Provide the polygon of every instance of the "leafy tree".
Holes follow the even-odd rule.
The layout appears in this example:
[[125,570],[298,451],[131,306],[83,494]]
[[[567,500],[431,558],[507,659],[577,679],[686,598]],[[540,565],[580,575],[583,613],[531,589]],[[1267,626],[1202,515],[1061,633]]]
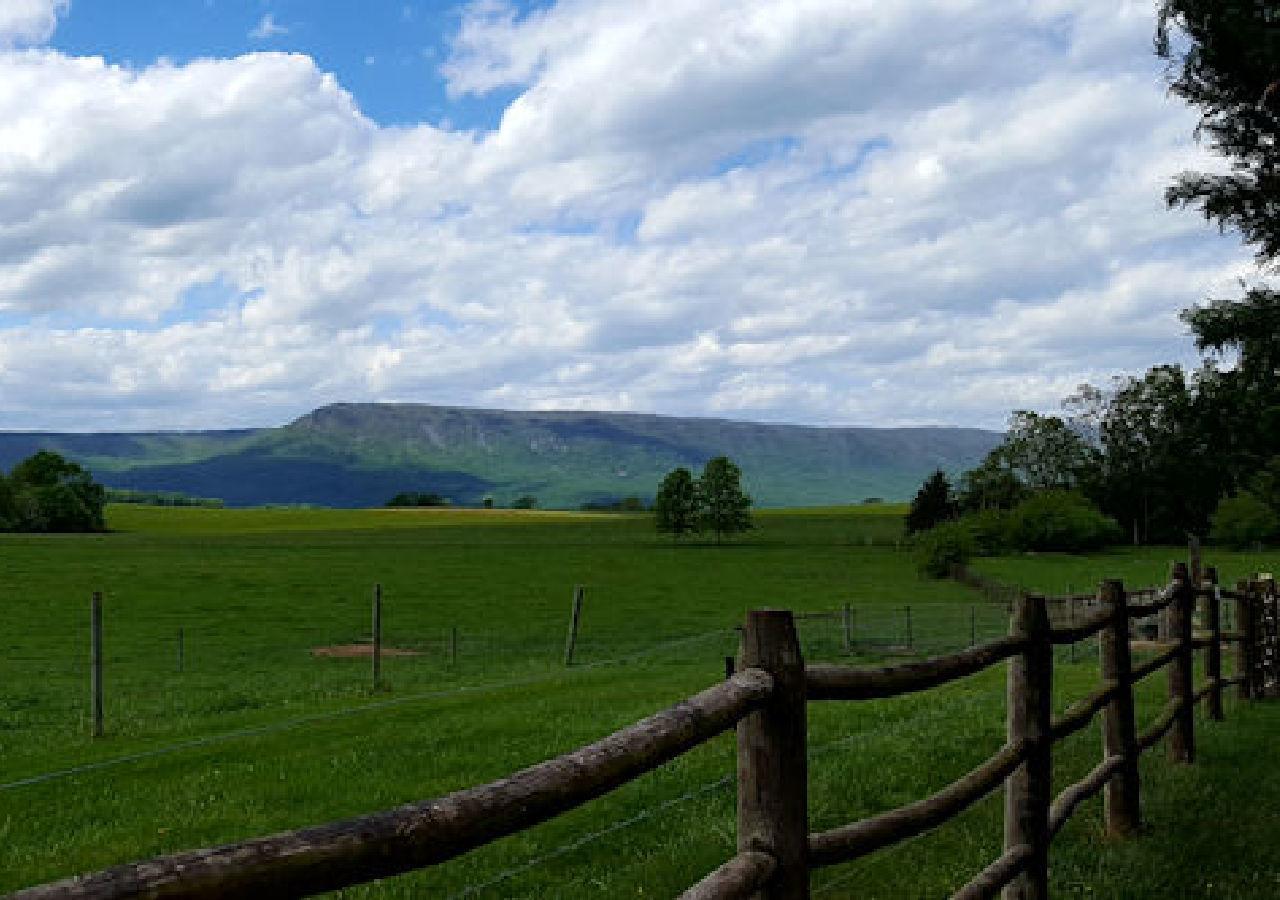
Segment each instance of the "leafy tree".
[[1183,172],[1166,191],[1168,205],[1198,207],[1208,219],[1240,231],[1246,243],[1255,247],[1259,262],[1273,262],[1280,258],[1280,208],[1275,198],[1280,195],[1280,20],[1275,3],[1253,0],[1161,0],[1156,38],[1156,52],[1170,62],[1171,92],[1199,108],[1201,116],[1196,133],[1210,148],[1230,160],[1230,173]]
[[750,513],[751,499],[741,488],[741,469],[725,456],[717,456],[707,461],[698,484],[701,501],[700,515],[702,526],[715,534],[718,544],[724,536],[750,530],[753,526]]
[[980,465],[962,475],[957,492],[957,504],[960,509],[969,512],[1010,509],[1028,495],[1028,489],[1004,463],[998,455],[989,455]]
[[989,454],[983,464],[997,471],[1001,469],[1015,476],[1019,482],[1034,490],[1073,489],[1081,486],[1097,473],[1099,454],[1081,435],[1059,416],[1044,416],[1032,411],[1020,410],[1012,414],[1004,442]]
[[685,534],[697,532],[700,528],[701,498],[697,483],[689,469],[680,466],[668,473],[664,478],[654,499],[653,508],[657,530],[662,533],[670,533],[675,540]]
[[945,521],[955,518],[957,511],[950,484],[944,472],[937,470],[927,478],[913,500],[906,519],[906,530],[910,534],[926,531]]
[[[1201,427],[1213,431],[1216,447],[1215,456],[1231,489],[1240,489],[1270,456],[1280,420],[1280,293],[1257,287],[1237,300],[1213,300],[1186,310],[1182,316],[1193,332],[1198,349],[1211,355],[1211,361],[1200,373],[1201,392],[1206,401],[1212,400],[1212,407],[1205,406],[1206,418]],[[1224,369],[1217,368],[1216,361],[1231,357],[1233,365]]]
[[525,494],[517,498],[511,506],[515,509],[535,509],[538,503],[537,498],[532,495]]
[[1206,412],[1216,405],[1209,394],[1204,393],[1200,379],[1189,381],[1180,366],[1156,366],[1143,377],[1119,380],[1100,425],[1103,456],[1101,485],[1096,495],[1104,511],[1121,521],[1136,543],[1183,540],[1186,532],[1202,530],[1222,488],[1222,457],[1210,451],[1206,439]]
[[1235,548],[1246,548],[1274,538],[1280,530],[1280,518],[1269,505],[1252,493],[1242,492],[1234,496],[1222,499],[1212,517],[1211,539]]
[[91,474],[80,466],[51,451],[40,451],[14,466],[0,495],[0,517],[10,529],[21,531],[79,532],[104,530],[105,489],[93,480]]

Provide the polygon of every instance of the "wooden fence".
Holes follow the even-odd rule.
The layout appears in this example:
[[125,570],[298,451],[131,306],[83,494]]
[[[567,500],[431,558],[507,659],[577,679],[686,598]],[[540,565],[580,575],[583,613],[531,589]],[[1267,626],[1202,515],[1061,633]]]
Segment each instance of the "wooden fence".
[[[1078,805],[1103,791],[1106,829],[1113,836],[1131,835],[1140,828],[1138,756],[1167,736],[1170,760],[1190,764],[1195,756],[1194,706],[1205,699],[1210,718],[1223,718],[1222,692],[1235,685],[1241,698],[1259,697],[1280,679],[1276,630],[1280,619],[1275,582],[1239,582],[1235,590],[1219,590],[1212,569],[1194,586],[1185,565],[1177,564],[1170,584],[1147,602],[1132,602],[1119,580],[1102,584],[1097,611],[1075,626],[1054,627],[1045,597],[1019,596],[1008,636],[950,655],[876,669],[803,663],[791,612],[767,610],[749,612],[742,631],[739,671],[714,687],[590,745],[483,786],[364,817],[123,866],[19,892],[13,898],[205,898],[235,896],[305,896],[435,865],[556,816],[612,790],[737,726],[737,854],[684,893],[685,900],[750,897],[777,900],[808,897],[811,870],[850,861],[935,828],[1004,784],[1004,853],[956,893],[953,898],[1046,898],[1051,842]],[[860,701],[928,690],[1007,661],[1007,742],[992,758],[928,798],[842,827],[810,835],[807,810],[806,703],[816,701]],[[1099,638],[1102,683],[1056,718],[1050,707],[1056,646],[1090,639]],[[1086,726],[1101,712],[1104,757],[1085,778],[1052,796],[1052,746]],[[1141,665],[1131,659],[1130,622],[1169,609],[1174,640]],[[1168,670],[1168,703],[1152,724],[1140,732],[1135,721],[1134,685],[1163,668]],[[1222,633],[1221,601],[1235,602],[1238,631]],[[1193,653],[1204,650],[1205,684],[1193,687]],[[1235,675],[1222,677],[1222,646],[1235,646]],[[1201,601],[1201,635],[1192,631],[1196,602]]]

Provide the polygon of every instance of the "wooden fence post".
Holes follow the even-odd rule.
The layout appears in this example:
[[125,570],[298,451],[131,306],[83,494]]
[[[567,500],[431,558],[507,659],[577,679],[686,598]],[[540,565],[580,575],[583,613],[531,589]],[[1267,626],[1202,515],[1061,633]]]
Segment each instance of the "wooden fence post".
[[1171,638],[1176,644],[1179,651],[1168,666],[1168,692],[1170,699],[1179,705],[1168,743],[1168,755],[1172,762],[1189,764],[1194,761],[1194,731],[1192,613],[1196,591],[1185,563],[1174,563],[1172,575],[1173,602],[1169,605]]
[[185,668],[185,641],[184,628],[180,626],[177,630],[177,672],[181,674]]
[[756,895],[757,900],[806,900],[809,896],[805,671],[791,612],[776,610],[749,611],[742,634],[741,663],[744,670],[752,667],[767,670],[774,678],[775,690],[766,707],[744,718],[737,726],[738,828],[737,851],[763,851],[776,858],[777,867],[767,886]]
[[1237,688],[1239,700],[1249,700],[1252,696],[1252,664],[1254,636],[1252,626],[1253,619],[1252,610],[1251,583],[1246,580],[1237,580],[1236,585],[1235,620],[1239,639],[1235,649],[1235,675],[1242,679]]
[[1222,634],[1221,619],[1221,605],[1218,590],[1218,575],[1216,567],[1206,567],[1204,574],[1206,625],[1209,632],[1210,642],[1206,656],[1206,675],[1210,681],[1211,687],[1208,697],[1208,715],[1211,720],[1223,721],[1221,649]]
[[371,655],[372,663],[372,688],[376,691],[380,687],[381,633],[382,587],[380,583],[374,585],[372,608],[372,620],[371,624],[372,636],[372,651]]
[[575,587],[573,597],[569,629],[566,642],[564,664],[567,667],[572,665],[579,625],[584,593],[584,587],[580,585]]
[[104,734],[103,718],[103,666],[102,643],[102,592],[93,592],[91,599],[91,701],[92,736],[96,738]]
[[1133,688],[1131,676],[1130,627],[1127,606],[1127,600],[1122,581],[1109,579],[1101,585],[1100,599],[1104,609],[1111,613],[1110,623],[1100,634],[1099,644],[1101,675],[1104,680],[1117,682],[1121,688],[1104,710],[1102,728],[1104,756],[1120,756],[1124,761],[1122,767],[1106,786],[1104,796],[1104,813],[1108,837],[1119,838],[1135,835],[1140,829],[1140,788]]
[[913,636],[912,617],[910,604],[904,607],[905,618],[906,638],[906,643],[907,649],[912,649],[914,645]]
[[846,602],[843,606],[843,652],[846,656],[852,652],[852,635],[853,629],[851,605]]
[[1268,611],[1262,624],[1262,629],[1266,642],[1266,648],[1264,656],[1267,666],[1261,685],[1264,696],[1268,685],[1277,686],[1280,681],[1280,596],[1275,579],[1271,577],[1264,581],[1265,607]]
[[1005,793],[1004,842],[1006,852],[1024,845],[1031,849],[1031,858],[1025,871],[1003,889],[1003,900],[1046,900],[1048,893],[1049,810],[1051,798],[1051,711],[1053,650],[1049,632],[1050,628],[1045,597],[1025,595],[1018,599],[1010,633],[1026,639],[1031,643],[1025,652],[1009,659],[1007,680],[1007,739],[1010,744],[1026,744],[1029,756],[1007,780]]

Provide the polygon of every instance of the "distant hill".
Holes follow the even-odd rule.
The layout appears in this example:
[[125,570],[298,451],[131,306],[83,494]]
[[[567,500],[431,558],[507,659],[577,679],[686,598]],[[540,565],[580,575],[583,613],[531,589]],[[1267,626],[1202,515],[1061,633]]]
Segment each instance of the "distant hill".
[[0,465],[7,467],[40,448],[52,449],[87,465],[106,486],[174,492],[221,498],[231,506],[292,502],[346,507],[379,505],[400,491],[436,492],[460,504],[479,504],[487,494],[501,507],[523,494],[533,494],[543,507],[571,507],[633,495],[650,498],[663,474],[678,465],[698,468],[710,457],[724,452],[741,465],[747,489],[760,507],[855,503],[869,497],[909,499],[928,472],[938,468],[955,472],[973,466],[1002,438],[998,432],[957,428],[828,428],[609,412],[520,412],[402,404],[339,404],[322,407],[279,429],[115,434],[0,433]]

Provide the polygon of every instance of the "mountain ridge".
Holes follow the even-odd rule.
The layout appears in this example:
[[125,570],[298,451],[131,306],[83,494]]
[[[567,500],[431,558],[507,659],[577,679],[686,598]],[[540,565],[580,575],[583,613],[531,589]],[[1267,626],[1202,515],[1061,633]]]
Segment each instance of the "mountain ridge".
[[865,498],[905,499],[936,467],[953,472],[975,465],[1002,437],[998,432],[968,428],[838,428],[627,412],[502,410],[421,404],[334,403],[317,408],[277,428],[100,433],[0,432],[0,463],[6,467],[39,448],[58,451],[88,466],[106,486],[147,490],[175,490],[199,496],[218,496],[235,506],[271,503],[309,503],[338,506],[378,505],[400,490],[432,491],[469,506],[490,495],[501,506],[526,493],[537,497],[542,505],[563,507],[633,495],[650,498],[663,474],[679,464],[696,469],[713,455],[728,454],[743,468],[745,485],[762,507],[857,502]]

